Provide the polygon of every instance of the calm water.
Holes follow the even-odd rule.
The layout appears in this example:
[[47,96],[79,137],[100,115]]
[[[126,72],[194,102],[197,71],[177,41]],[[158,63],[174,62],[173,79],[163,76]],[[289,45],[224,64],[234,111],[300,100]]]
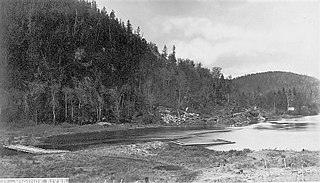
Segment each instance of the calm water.
[[299,118],[291,119],[285,119],[278,121],[273,121],[251,125],[246,127],[236,128],[232,131],[228,132],[214,133],[210,133],[198,135],[192,138],[182,140],[185,142],[205,142],[213,140],[218,138],[222,139],[237,142],[234,144],[207,147],[210,149],[215,150],[229,150],[233,149],[240,150],[247,148],[255,150],[266,149],[296,150],[300,150],[304,149],[311,150],[320,150],[320,115],[315,116],[311,116]]
[[45,139],[45,143],[39,145],[39,147],[46,148],[52,148],[74,150],[81,148],[86,148],[89,146],[131,143],[147,141],[160,140],[164,141],[177,140],[188,143],[194,143],[209,142],[217,139],[221,139],[235,142],[234,144],[222,145],[208,147],[209,149],[218,150],[229,150],[234,149],[241,150],[245,148],[249,148],[254,150],[267,149],[284,149],[300,150],[304,149],[311,150],[320,150],[320,115],[291,119],[287,119],[279,121],[273,121],[251,125],[246,127],[238,127],[227,130],[222,130],[203,127],[199,128],[162,128],[136,129],[117,131],[107,131],[78,134],[59,135]]

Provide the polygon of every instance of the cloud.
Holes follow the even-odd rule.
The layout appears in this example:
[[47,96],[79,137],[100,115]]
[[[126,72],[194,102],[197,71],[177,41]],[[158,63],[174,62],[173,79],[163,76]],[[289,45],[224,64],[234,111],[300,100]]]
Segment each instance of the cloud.
[[320,58],[319,53],[320,47],[319,42],[319,13],[320,7],[318,1],[287,1],[249,0],[229,1],[189,0],[185,1],[179,0],[175,1],[141,0],[137,4],[130,0],[126,1],[116,1],[110,0],[108,7],[114,7],[116,11],[117,16],[132,20],[132,24],[139,25],[144,36],[147,40],[156,43],[161,50],[166,44],[171,52],[172,45],[176,45],[177,57],[185,58],[189,58],[202,63],[205,67],[219,66],[223,67],[223,71],[234,76],[238,73],[259,71],[277,69],[286,70],[316,76],[320,78],[320,73],[319,62]]
[[260,72],[272,70],[281,70],[285,71],[285,70],[289,71],[288,67],[288,63],[283,62],[279,61],[283,59],[283,55],[279,53],[275,52],[272,54],[267,53],[263,52],[257,52],[253,55],[254,54],[237,54],[229,53],[224,55],[220,55],[217,59],[215,63],[218,66],[224,68],[224,72],[227,73],[231,74],[235,76],[242,75],[247,73]]
[[209,19],[201,18],[190,18],[175,19],[170,19],[164,23],[163,29],[169,34],[173,32],[181,32],[185,38],[170,40],[169,45],[175,44],[177,48],[177,56],[195,59],[202,62],[206,66],[212,66],[220,56],[230,53],[234,55],[247,55],[256,56],[257,52],[265,52],[272,55],[276,50],[267,46],[265,40],[260,39],[269,39],[267,34],[260,32],[255,32],[242,27],[228,25],[220,23],[214,25]]
[[[216,65],[222,66],[227,70],[233,67],[242,68],[238,63],[255,60],[256,70],[260,70],[267,65],[275,70],[282,68],[284,71],[287,67],[293,71],[299,72],[305,64],[302,60],[309,60],[314,66],[319,57],[318,53],[319,45],[316,35],[318,30],[314,27],[314,20],[305,21],[297,19],[293,22],[289,22],[288,24],[271,27],[267,29],[255,29],[244,26],[229,25],[225,23],[214,23],[207,18],[187,17],[175,17],[164,20],[161,26],[166,35],[179,35],[172,39],[168,39],[167,45],[176,45],[178,57],[189,58],[202,62],[204,66],[209,67]],[[228,55],[229,60],[225,61],[226,55]],[[223,65],[223,60],[228,63]],[[292,68],[289,64],[294,65]],[[316,70],[312,73],[316,74]],[[251,65],[245,64],[249,67]],[[273,68],[271,64],[275,65]]]
[[159,16],[152,20],[153,25],[158,23],[156,22],[161,22],[161,24],[155,27],[160,27],[163,33],[175,35],[175,33],[183,34],[186,38],[191,37],[201,37],[215,41],[220,39],[227,38],[238,38],[249,39],[256,36],[254,32],[250,31],[245,28],[237,26],[227,25],[222,23],[214,24],[210,19],[201,17],[165,17]]

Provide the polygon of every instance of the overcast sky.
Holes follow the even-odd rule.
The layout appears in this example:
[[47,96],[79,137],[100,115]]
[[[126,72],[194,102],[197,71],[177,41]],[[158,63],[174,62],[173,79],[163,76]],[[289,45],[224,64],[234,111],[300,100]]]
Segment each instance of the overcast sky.
[[134,29],[139,25],[143,34],[147,40],[157,44],[160,52],[165,44],[171,53],[172,45],[176,45],[176,55],[180,58],[189,58],[201,63],[206,67],[210,68],[214,66],[222,67],[222,72],[226,75],[238,76],[246,74],[274,70],[289,71],[314,76],[320,78],[319,31],[320,1],[295,1],[237,0],[126,0],[97,0],[98,8],[106,7],[108,14],[113,9],[119,19],[125,21],[129,19],[133,25]]

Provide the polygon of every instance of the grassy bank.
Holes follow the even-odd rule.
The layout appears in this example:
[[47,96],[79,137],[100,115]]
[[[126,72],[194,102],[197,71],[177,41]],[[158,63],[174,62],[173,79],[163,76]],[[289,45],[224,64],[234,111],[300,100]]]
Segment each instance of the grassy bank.
[[248,150],[238,151],[213,151],[200,147],[188,147],[156,141],[152,142],[127,145],[107,146],[103,146],[61,154],[47,155],[29,155],[7,156],[2,157],[0,162],[0,177],[69,177],[72,182],[111,182],[114,178],[118,183],[122,179],[126,182],[130,182],[143,181],[147,176],[151,182],[243,182],[252,181],[256,182],[265,181],[320,181],[320,153],[311,151],[288,151],[272,150],[252,151]]

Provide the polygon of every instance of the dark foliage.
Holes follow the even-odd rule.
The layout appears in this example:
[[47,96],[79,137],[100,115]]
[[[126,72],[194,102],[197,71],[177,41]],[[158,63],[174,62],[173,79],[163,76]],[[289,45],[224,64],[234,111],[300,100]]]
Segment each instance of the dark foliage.
[[[51,123],[56,124],[66,121],[72,123],[85,124],[103,120],[111,120],[123,122],[129,122],[134,118],[145,116],[141,119],[148,119],[147,123],[158,118],[149,116],[156,116],[154,109],[158,105],[164,105],[180,108],[191,105],[195,108],[202,108],[208,105],[222,105],[226,101],[225,92],[229,82],[221,77],[215,78],[210,70],[195,65],[193,61],[189,60],[176,59],[174,46],[172,53],[167,54],[167,48],[160,54],[156,45],[148,42],[140,35],[140,28],[134,31],[130,21],[123,22],[117,18],[114,11],[109,14],[103,9],[99,10],[94,2],[71,0],[46,1],[34,0],[20,1],[3,1],[7,15],[1,19],[4,23],[6,40],[2,41],[7,51],[7,59],[1,60],[6,64],[7,78],[7,83],[2,85],[1,96],[9,102],[1,106],[4,113],[2,119],[9,122],[30,121],[36,123]],[[222,74],[218,68],[218,75]]]

